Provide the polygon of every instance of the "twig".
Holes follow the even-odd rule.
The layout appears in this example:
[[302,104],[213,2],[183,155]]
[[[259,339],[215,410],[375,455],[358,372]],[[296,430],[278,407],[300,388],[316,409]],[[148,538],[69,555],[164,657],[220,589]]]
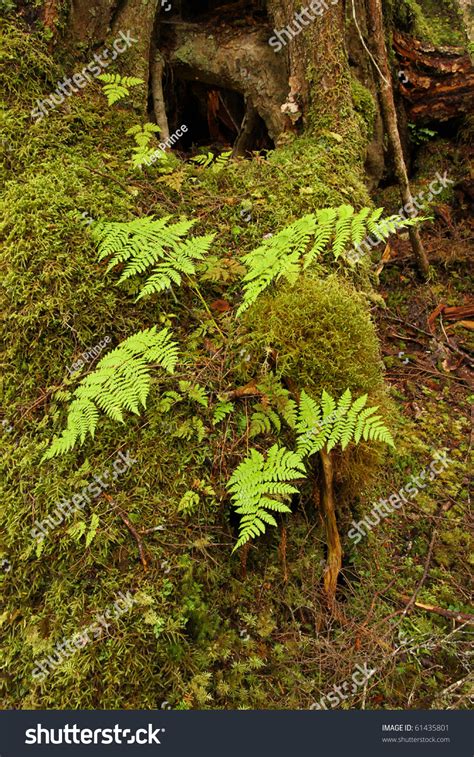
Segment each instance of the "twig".
[[104,496],[115,508],[120,517],[121,518],[136,541],[138,546],[139,555],[144,569],[146,572],[148,569],[148,565],[145,554],[142,541],[139,534],[135,528],[130,521],[126,514],[117,506],[110,495],[104,494]]
[[[471,625],[474,625],[474,615],[468,613],[456,612],[445,609],[437,606],[415,601],[413,604],[414,607],[438,614],[446,618]],[[407,604],[411,601],[409,597],[405,595],[399,595],[399,597],[403,602]]]
[[113,176],[104,173],[96,169],[94,169],[88,166],[83,167],[89,171],[100,176],[116,183],[120,186],[130,195],[130,188],[119,180]]

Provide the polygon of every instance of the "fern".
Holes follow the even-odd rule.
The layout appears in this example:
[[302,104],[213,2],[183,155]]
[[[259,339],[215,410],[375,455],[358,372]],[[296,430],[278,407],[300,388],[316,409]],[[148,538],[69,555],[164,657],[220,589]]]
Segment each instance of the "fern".
[[398,230],[422,222],[425,218],[414,218],[406,219],[400,216],[392,216],[380,221],[383,207],[371,212],[369,208],[364,208],[355,215],[352,205],[342,205],[336,208],[327,208],[305,216],[291,224],[276,234],[264,240],[260,246],[242,258],[248,270],[244,278],[243,300],[237,312],[237,316],[245,311],[270,285],[284,278],[290,285],[294,284],[300,273],[314,263],[328,249],[336,260],[342,256],[350,245],[359,245],[367,234],[376,230],[384,239]]
[[342,205],[338,210],[338,217],[335,225],[334,238],[332,249],[335,258],[337,259],[342,253],[346,247],[351,241],[352,233],[352,221],[354,213],[354,208],[349,205]]
[[105,73],[96,77],[100,80],[105,83],[103,87],[104,94],[106,95],[109,106],[128,96],[130,87],[136,86],[145,82],[142,79],[130,76],[122,76],[118,74],[110,74]]
[[193,384],[190,382],[182,379],[179,383],[179,387],[180,391],[184,394],[190,399],[205,407],[209,406],[208,405],[208,400],[205,389],[198,384]]
[[131,161],[133,167],[138,168],[145,162],[150,159],[155,152],[149,145],[155,134],[161,131],[157,125],[152,123],[146,123],[144,126],[136,125],[130,128],[126,133],[128,135],[132,135],[136,143]]
[[230,493],[236,513],[242,516],[239,525],[239,537],[233,552],[250,540],[265,532],[267,525],[276,526],[277,522],[271,512],[287,513],[292,511],[284,501],[299,490],[289,482],[305,477],[305,468],[299,455],[285,448],[274,444],[268,452],[266,460],[261,453],[254,449],[250,450],[250,455],[237,467],[227,484],[227,488]]
[[174,371],[178,355],[176,342],[171,341],[170,331],[166,328],[157,333],[155,326],[132,335],[99,361],[95,371],[86,376],[81,382],[73,394],[74,399],[70,405],[66,428],[59,437],[54,439],[41,460],[46,460],[70,451],[78,441],[83,444],[88,434],[94,436],[101,410],[112,419],[123,423],[123,411],[127,410],[139,415],[141,406],[145,408],[151,382],[149,364],[156,363],[170,373]]
[[189,159],[197,164],[201,167],[205,168],[209,167],[212,163],[214,159],[214,155],[211,151],[206,154],[207,155],[201,154],[195,156]]
[[157,220],[152,217],[146,217],[127,222],[98,222],[92,228],[92,235],[98,245],[98,255],[100,261],[110,256],[107,272],[119,265],[126,264],[119,280],[119,284],[152,268],[150,273],[136,300],[171,288],[172,284],[181,285],[183,275],[189,276],[195,273],[195,262],[203,259],[210,247],[214,238],[214,234],[183,239],[196,221],[183,220],[170,224],[170,215]]
[[297,409],[296,403],[292,398],[289,391],[283,386],[273,373],[268,373],[265,377],[257,386],[258,390],[263,393],[264,402],[269,403],[279,414],[283,418],[290,428],[295,428]]
[[188,418],[182,422],[173,434],[174,437],[182,439],[189,440],[195,436],[200,443],[206,435],[206,430],[201,419],[196,417]]
[[278,433],[281,429],[281,423],[278,414],[270,407],[266,406],[261,403],[257,403],[254,407],[255,409],[251,416],[249,436],[254,437],[261,434],[270,434],[273,426]]
[[232,155],[232,150],[226,151],[216,156],[210,151],[206,154],[201,154],[195,156],[190,160],[203,168],[207,168],[211,167],[211,170],[216,173],[220,172],[227,163]]
[[213,419],[212,421],[213,425],[217,425],[219,423],[229,414],[234,411],[234,404],[229,401],[222,400],[218,402],[214,409]]
[[183,515],[189,516],[193,514],[197,508],[200,502],[200,498],[199,493],[191,490],[187,490],[181,499],[176,510],[185,514]]
[[244,299],[237,312],[238,316],[251,305],[263,291],[275,281],[283,278],[291,284],[294,284],[300,273],[300,259],[307,246],[316,225],[316,217],[312,215],[306,215],[281,231],[277,234],[265,240],[258,248],[244,256],[243,260],[249,269],[244,278]]
[[380,441],[394,447],[393,438],[379,415],[375,415],[377,407],[364,408],[368,399],[366,394],[353,401],[351,393],[348,388],[337,402],[324,390],[319,404],[303,391],[301,397],[296,427],[297,437],[297,452],[302,457],[311,455],[325,448],[329,453],[338,443],[344,451],[350,442],[358,443],[362,437],[366,440]]
[[228,150],[230,151],[225,151],[219,154],[216,158],[212,166],[212,172],[219,173],[223,169],[228,162],[232,154],[232,150]]

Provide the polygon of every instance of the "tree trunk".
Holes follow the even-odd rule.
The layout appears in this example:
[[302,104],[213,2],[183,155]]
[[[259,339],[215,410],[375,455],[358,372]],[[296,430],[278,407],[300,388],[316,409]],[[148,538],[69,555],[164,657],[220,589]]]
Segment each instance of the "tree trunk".
[[324,449],[320,451],[320,457],[322,465],[321,491],[320,502],[325,524],[328,553],[327,558],[327,566],[324,578],[324,587],[330,608],[334,608],[338,576],[342,566],[342,547],[337,525],[333,483],[334,475],[331,454]]
[[[386,129],[393,153],[396,175],[400,188],[403,205],[413,205],[413,201],[399,132],[390,71],[386,46],[382,7],[381,0],[368,0],[369,15],[372,28],[372,43],[375,61],[379,71],[381,99]],[[419,273],[424,281],[429,277],[429,261],[422,244],[418,228],[410,226],[409,231],[411,243]]]
[[295,15],[303,9],[300,0],[268,0],[269,15],[274,24],[273,33],[279,32],[283,38],[287,35],[283,30],[287,29],[295,35],[284,50],[274,54],[288,56],[290,96],[298,104],[306,131],[318,131],[324,128],[335,130],[344,129],[349,121],[344,117],[352,108],[348,59],[345,43],[345,3],[341,0],[334,5],[327,3],[327,7],[321,15],[316,15],[315,20],[305,25],[305,18]]

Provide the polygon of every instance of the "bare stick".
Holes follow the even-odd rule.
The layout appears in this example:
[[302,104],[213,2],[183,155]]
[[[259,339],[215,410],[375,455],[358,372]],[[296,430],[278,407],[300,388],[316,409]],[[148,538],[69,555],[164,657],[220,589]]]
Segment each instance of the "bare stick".
[[[382,109],[386,128],[393,154],[395,166],[395,172],[400,188],[401,197],[404,205],[414,207],[412,195],[397,122],[397,115],[393,92],[385,38],[385,33],[381,0],[368,0],[369,14],[372,24],[372,33],[374,56],[377,61],[377,72],[380,72],[380,89]],[[429,275],[429,261],[421,240],[418,228],[414,226],[409,228],[409,234],[419,274],[423,280],[427,280]]]

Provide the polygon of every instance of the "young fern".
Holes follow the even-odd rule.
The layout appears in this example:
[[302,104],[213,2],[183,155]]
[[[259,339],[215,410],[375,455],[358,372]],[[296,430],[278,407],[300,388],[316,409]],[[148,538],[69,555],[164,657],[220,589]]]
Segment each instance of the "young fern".
[[244,299],[237,312],[237,316],[248,308],[266,288],[275,281],[283,278],[291,284],[295,283],[301,271],[300,261],[316,228],[316,216],[312,214],[297,220],[277,234],[267,239],[257,248],[243,257],[244,262],[248,268],[248,272],[244,277]]
[[272,512],[287,513],[292,511],[284,501],[299,490],[291,482],[305,477],[305,468],[299,455],[285,448],[274,444],[268,452],[266,459],[261,453],[254,449],[250,450],[250,455],[237,467],[227,484],[227,488],[230,493],[236,513],[242,516],[239,527],[239,537],[233,551],[265,532],[267,525],[278,526]]
[[96,77],[101,81],[104,82],[103,91],[107,98],[108,104],[112,105],[130,94],[130,87],[136,86],[140,84],[144,84],[144,80],[136,77],[128,76],[123,77],[119,74],[104,73]]
[[[255,449],[250,449],[250,455],[236,468],[227,485],[237,513],[243,516],[239,525],[239,537],[234,550],[264,532],[266,525],[277,525],[274,517],[266,509],[278,512],[289,512],[289,508],[279,500],[275,505],[274,500],[268,500],[268,494],[288,495],[297,491],[289,482],[305,477],[304,459],[318,453],[327,459],[333,449],[339,444],[344,451],[351,442],[358,444],[362,437],[365,441],[380,441],[394,447],[393,438],[379,415],[375,415],[377,407],[366,408],[367,393],[353,401],[351,392],[348,388],[337,401],[324,390],[319,403],[302,391],[295,419],[296,451],[292,452],[285,448],[275,445],[269,450],[267,460]],[[252,425],[259,432],[270,432],[270,418],[266,407],[252,415],[250,432],[252,436]],[[334,512],[329,514],[330,527],[337,531]],[[273,482],[285,482],[285,488],[280,488]],[[329,545],[334,544],[334,540],[330,540]]]
[[173,283],[179,286],[184,275],[192,275],[196,273],[195,265],[197,260],[202,260],[210,248],[215,235],[212,234],[184,239],[196,221],[183,220],[170,224],[170,215],[157,220],[152,217],[139,218],[129,222],[98,222],[92,226],[92,235],[98,245],[98,255],[100,261],[110,256],[107,272],[119,265],[125,264],[118,285],[132,277],[145,273],[148,269],[152,269],[138,295],[137,301],[144,297],[169,289]]
[[376,415],[377,407],[364,408],[367,402],[367,393],[353,401],[351,392],[348,388],[337,401],[324,390],[322,394],[321,402],[317,403],[302,390],[296,426],[297,440],[297,452],[303,457],[312,455],[325,448],[328,453],[339,443],[343,451],[350,442],[358,443],[362,438],[367,441],[380,441],[394,447],[394,441],[389,431],[383,422],[380,415]]
[[44,455],[42,461],[64,454],[69,451],[79,442],[83,444],[88,434],[94,436],[101,410],[113,420],[123,422],[123,411],[127,410],[136,414],[140,414],[140,407],[145,407],[151,383],[149,364],[155,363],[164,369],[169,373],[173,373],[177,361],[178,351],[176,343],[172,341],[169,330],[165,328],[158,332],[155,326],[134,334],[104,356],[99,362],[95,370],[84,378],[73,393],[74,399],[70,405],[66,428],[59,437],[55,438]]
[[260,246],[242,258],[248,269],[243,281],[244,285],[243,300],[237,312],[238,315],[250,307],[264,290],[281,279],[286,280],[290,285],[294,284],[300,273],[314,263],[325,250],[329,250],[334,256],[336,260],[344,255],[350,245],[358,246],[369,233],[377,233],[381,239],[385,239],[398,230],[420,223],[424,218],[405,218],[396,215],[380,221],[383,208],[372,211],[367,207],[356,213],[351,205],[342,205],[336,208],[327,208],[302,217],[271,237],[263,241]]
[[207,168],[211,167],[212,172],[218,173],[223,169],[228,162],[233,152],[231,151],[225,151],[216,156],[210,150],[206,155],[202,154],[197,155],[190,159],[190,160],[198,165],[202,168]]
[[135,125],[128,130],[125,134],[133,136],[136,144],[133,150],[133,154],[131,161],[133,167],[138,168],[154,154],[155,150],[149,146],[150,141],[152,140],[155,134],[160,133],[160,129],[156,124],[150,123],[146,123],[143,127],[139,125]]

